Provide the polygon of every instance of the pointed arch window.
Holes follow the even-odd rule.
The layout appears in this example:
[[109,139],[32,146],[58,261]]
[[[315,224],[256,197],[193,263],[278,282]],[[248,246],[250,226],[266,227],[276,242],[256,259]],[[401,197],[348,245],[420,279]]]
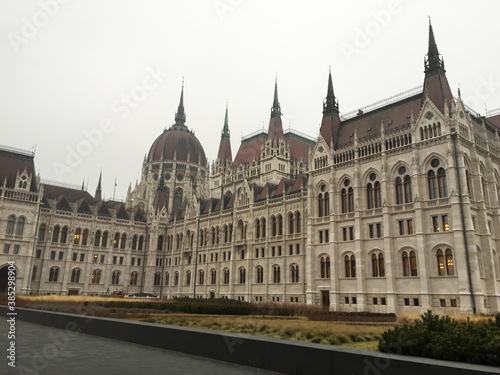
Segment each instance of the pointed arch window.
[[257,266],[256,269],[256,283],[263,283],[264,275],[264,271],[262,266]]
[[88,229],[84,229],[83,231],[82,238],[82,246],[86,246],[88,241],[88,237],[89,231]]
[[60,227],[57,224],[54,228],[52,235],[52,241],[53,243],[57,243],[59,238]]
[[318,195],[318,215],[319,217],[328,216],[329,214],[329,193],[327,190],[326,184],[322,184],[320,188],[320,191]]
[[245,284],[246,282],[246,271],[244,267],[241,267],[239,270],[239,283],[241,284]]
[[381,185],[379,181],[376,181],[377,177],[376,173],[371,173],[369,177],[370,181],[367,185],[367,208],[370,209],[377,208],[381,207]]
[[120,275],[121,275],[120,271],[113,271],[112,275],[111,284],[114,285],[119,285],[120,281]]
[[320,277],[323,278],[330,278],[330,257],[321,257],[320,260]]
[[45,224],[41,224],[39,228],[38,237],[38,241],[44,241],[45,239],[46,230],[46,226]]
[[278,235],[283,235],[283,219],[282,215],[278,215],[277,217],[278,227]]
[[130,278],[130,285],[135,286],[138,284],[138,272],[135,271],[131,273]]
[[19,217],[18,220],[16,228],[16,235],[21,236],[23,235],[25,220],[23,217]]
[[138,245],[138,250],[142,251],[143,249],[144,236],[143,238],[142,234],[139,238]]
[[7,224],[6,234],[8,235],[12,235],[14,230],[15,217],[16,216],[12,215],[8,217]]
[[49,273],[49,282],[57,282],[58,280],[59,272],[59,268],[57,267],[51,267]]
[[93,270],[91,277],[91,283],[94,284],[99,284],[100,282],[101,274],[101,270]]
[[384,254],[380,252],[376,252],[378,253],[373,253],[371,257],[372,269],[372,277],[385,277],[385,269]]
[[299,266],[295,264],[292,264],[290,268],[291,274],[291,282],[294,283],[298,283],[299,281]]
[[66,243],[67,239],[68,231],[68,227],[66,226],[62,228],[61,234],[60,243]]
[[191,272],[192,271],[188,270],[186,272],[186,285],[189,286],[191,285]]
[[120,249],[125,249],[126,245],[126,235],[124,232],[121,237],[120,245]]
[[352,253],[352,255],[345,255],[344,257],[345,277],[348,278],[355,278],[356,276],[356,266],[355,257]]
[[429,195],[429,199],[435,199],[447,197],[447,181],[446,172],[443,167],[439,167],[440,161],[436,158],[432,159],[430,164],[432,169],[428,170],[427,174]]
[[412,202],[412,184],[410,175],[406,173],[406,167],[402,166],[398,168],[398,175],[395,180],[396,196],[396,204],[403,204]]
[[288,215],[289,223],[289,234],[293,234],[294,232],[294,217],[293,213],[289,213]]
[[99,246],[101,239],[101,231],[99,230],[97,230],[95,235],[94,242],[94,246]]
[[102,236],[102,240],[101,247],[106,248],[107,246],[108,236],[108,232],[106,231],[104,231]]
[[72,270],[71,279],[71,283],[78,283],[80,282],[80,278],[81,270],[82,269],[76,268]]
[[280,276],[280,266],[276,265],[273,268],[273,282],[276,283],[280,283],[281,281]]
[[202,269],[198,271],[198,283],[199,285],[203,285],[204,283],[204,269],[203,271]]
[[415,251],[411,250],[413,251],[403,251],[401,255],[402,256],[403,276],[418,276],[417,266],[416,255]]
[[271,234],[272,236],[276,236],[277,234],[277,220],[275,216],[272,216],[271,219]]
[[451,249],[446,249],[443,253],[443,249],[438,249],[436,253],[437,262],[438,268],[438,276],[450,276],[454,275],[454,264],[453,255]]
[[342,213],[346,213],[355,211],[354,210],[354,191],[352,187],[350,185],[350,181],[351,180],[347,179],[344,182],[344,188],[341,189],[341,209]]

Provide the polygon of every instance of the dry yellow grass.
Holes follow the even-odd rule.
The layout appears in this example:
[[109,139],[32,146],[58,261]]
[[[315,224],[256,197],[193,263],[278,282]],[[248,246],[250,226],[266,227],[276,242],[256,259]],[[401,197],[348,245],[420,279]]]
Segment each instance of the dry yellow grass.
[[[74,296],[69,296],[47,295],[18,295],[16,300],[28,303],[58,303],[56,302],[65,303],[81,303],[89,301],[93,302],[110,301],[116,301],[121,299],[115,297],[87,296],[78,295]],[[133,300],[139,302],[144,300]],[[148,302],[152,302],[149,299]]]
[[[457,313],[448,315],[453,319],[459,322],[465,322],[469,319],[472,322],[486,322],[490,319],[492,319],[492,316],[478,315],[462,314],[457,312]],[[409,324],[413,324],[415,320],[421,320],[421,314],[415,313],[405,313],[399,315],[397,319],[397,324],[400,325]]]
[[158,323],[201,328],[257,335],[333,345],[350,345],[362,342],[372,342],[369,350],[376,350],[380,336],[384,331],[393,326],[393,324],[368,324],[333,322],[310,321],[305,317],[245,316],[225,316],[182,314],[150,314],[149,318],[137,320]]

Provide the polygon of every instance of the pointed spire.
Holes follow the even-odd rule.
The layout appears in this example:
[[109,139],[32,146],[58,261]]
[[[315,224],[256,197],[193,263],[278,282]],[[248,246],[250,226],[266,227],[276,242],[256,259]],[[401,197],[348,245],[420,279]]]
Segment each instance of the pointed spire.
[[440,57],[439,53],[435,39],[431,22],[430,17],[429,18],[429,34],[428,51],[427,56],[425,62],[425,73],[427,73],[437,69],[442,69],[444,72],[444,60]]
[[101,201],[101,192],[102,194],[101,187],[102,173],[102,169],[101,169],[99,177],[98,184],[96,190],[96,192],[94,197],[97,201]]
[[324,101],[323,108],[323,114],[325,115],[330,114],[334,112],[338,113],[339,111],[338,106],[338,102],[337,102],[334,94],[332,78],[331,71],[331,66],[329,69],[329,73],[328,86],[326,100]]
[[279,117],[282,115],[279,102],[278,99],[277,78],[277,75],[275,78],[275,84],[274,97],[273,106],[271,112],[271,118],[275,117]]
[[186,120],[186,116],[184,110],[183,99],[184,79],[184,77],[182,81],[182,86],[180,100],[177,112],[175,116],[175,119],[176,125],[184,125],[184,124]]
[[226,100],[226,103],[225,117],[224,126],[221,135],[224,138],[229,138],[230,134],[229,128],[228,125],[228,104]]
[[81,191],[84,191],[85,190],[84,186],[85,182],[85,179],[83,179],[82,184]]

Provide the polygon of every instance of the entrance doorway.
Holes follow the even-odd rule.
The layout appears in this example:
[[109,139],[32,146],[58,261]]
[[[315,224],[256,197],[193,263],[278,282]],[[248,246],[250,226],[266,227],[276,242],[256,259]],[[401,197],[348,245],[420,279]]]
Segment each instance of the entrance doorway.
[[8,267],[10,267],[6,265],[0,269],[0,293],[7,293],[8,287]]
[[321,296],[322,304],[323,308],[329,308],[330,304],[330,299],[329,292],[328,290],[326,291],[321,291]]

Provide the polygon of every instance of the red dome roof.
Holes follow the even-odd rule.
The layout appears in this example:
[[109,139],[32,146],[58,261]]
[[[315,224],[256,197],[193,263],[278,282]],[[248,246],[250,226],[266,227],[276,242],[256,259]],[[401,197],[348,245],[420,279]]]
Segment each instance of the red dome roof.
[[188,161],[193,163],[197,163],[203,166],[206,166],[206,158],[205,153],[201,144],[194,134],[183,124],[176,124],[165,130],[153,143],[148,154],[147,160],[148,162],[165,160]]

